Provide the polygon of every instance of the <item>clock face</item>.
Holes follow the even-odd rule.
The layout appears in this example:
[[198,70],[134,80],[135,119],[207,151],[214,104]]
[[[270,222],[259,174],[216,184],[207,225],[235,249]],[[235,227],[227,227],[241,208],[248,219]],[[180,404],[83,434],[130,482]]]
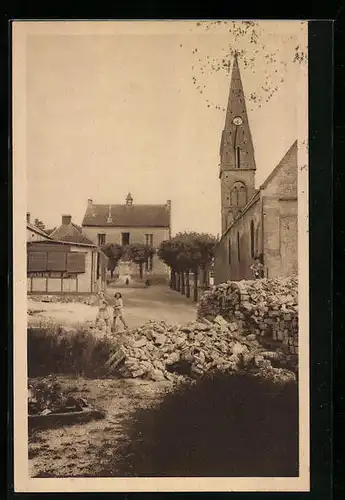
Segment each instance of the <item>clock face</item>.
[[243,122],[242,118],[238,116],[233,119],[233,123],[237,126],[241,125]]

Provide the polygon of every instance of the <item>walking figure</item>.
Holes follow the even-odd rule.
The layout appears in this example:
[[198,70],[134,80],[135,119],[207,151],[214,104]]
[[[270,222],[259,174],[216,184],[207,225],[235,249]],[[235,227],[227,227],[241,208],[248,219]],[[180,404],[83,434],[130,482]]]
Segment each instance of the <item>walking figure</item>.
[[109,328],[110,318],[108,311],[108,302],[104,294],[104,292],[100,292],[99,295],[99,302],[100,300],[98,312],[96,319],[96,328],[98,328],[102,329],[102,324],[106,323],[105,324],[107,332]]
[[120,319],[126,331],[128,327],[124,319],[123,314],[123,305],[122,296],[120,292],[116,292],[114,297],[115,297],[114,309],[113,316],[113,330],[116,331],[116,327],[117,319]]

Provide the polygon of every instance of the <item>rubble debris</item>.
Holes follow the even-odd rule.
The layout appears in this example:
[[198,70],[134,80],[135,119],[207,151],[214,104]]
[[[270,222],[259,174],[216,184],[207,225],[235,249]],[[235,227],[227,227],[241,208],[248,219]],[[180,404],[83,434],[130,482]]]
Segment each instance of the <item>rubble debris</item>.
[[112,355],[106,365],[110,374],[117,374],[125,378],[142,378],[156,381],[171,380],[178,380],[185,377],[196,378],[200,377],[207,373],[218,371],[236,372],[249,371],[254,374],[265,373],[265,377],[274,377],[279,381],[279,373],[284,379],[296,377],[294,372],[286,369],[286,360],[282,348],[271,352],[265,348],[257,341],[256,336],[249,337],[234,321],[230,323],[218,314],[214,322],[206,321],[199,319],[186,325],[169,325],[164,322],[150,321],[133,331],[124,339],[120,348]]
[[198,318],[212,319],[219,323],[219,316],[231,323],[235,323],[247,335],[247,339],[251,341],[255,338],[263,345],[275,350],[277,346],[281,347],[285,354],[295,356],[297,363],[298,347],[298,284],[296,276],[287,278],[277,278],[223,283],[214,287],[210,290],[205,292],[201,298],[198,310]]

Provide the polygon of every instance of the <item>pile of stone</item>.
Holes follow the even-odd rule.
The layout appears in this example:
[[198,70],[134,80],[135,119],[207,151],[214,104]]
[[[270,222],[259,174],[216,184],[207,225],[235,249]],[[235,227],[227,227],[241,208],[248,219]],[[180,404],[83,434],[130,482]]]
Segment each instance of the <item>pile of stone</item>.
[[245,329],[247,333],[255,335],[256,339],[265,346],[272,347],[281,346],[286,354],[297,357],[298,351],[298,287],[297,278],[265,279],[251,281],[229,282],[215,286],[211,290],[204,293],[200,301],[198,309],[198,317],[211,320],[219,315],[231,322],[236,321],[240,328]]
[[241,329],[236,321],[230,323],[218,315],[212,322],[204,318],[190,323],[186,326],[174,325],[168,325],[164,322],[150,321],[134,331],[123,340],[121,346],[109,360],[106,365],[110,374],[118,374],[125,378],[143,378],[158,381],[173,380],[185,377],[198,378],[207,373],[218,371],[233,372],[245,371],[280,380],[295,378],[295,374],[289,369],[282,350],[268,351],[262,347],[253,334],[246,335]]

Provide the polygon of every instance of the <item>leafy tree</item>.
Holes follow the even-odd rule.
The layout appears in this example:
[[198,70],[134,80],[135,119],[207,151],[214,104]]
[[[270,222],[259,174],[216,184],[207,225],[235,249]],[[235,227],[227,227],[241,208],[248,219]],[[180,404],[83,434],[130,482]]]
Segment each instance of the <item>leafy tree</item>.
[[194,276],[194,300],[197,301],[198,297],[198,276],[200,268],[203,272],[203,277],[202,284],[205,285],[208,266],[212,263],[214,252],[218,239],[215,237],[206,233],[188,232],[180,232],[170,240],[163,241],[160,247],[158,253],[159,258],[168,265],[171,269],[172,276],[171,285],[173,289],[177,289],[183,294],[190,296],[190,289],[189,276],[191,271]]
[[[260,21],[199,21],[195,23],[198,30],[221,35],[224,41],[221,48],[215,44],[215,50],[211,49],[206,53],[201,42],[191,51],[195,61],[192,67],[192,82],[198,93],[204,96],[207,107],[215,109],[221,112],[225,112],[224,104],[213,102],[209,88],[211,80],[209,75],[215,75],[219,78],[230,78],[230,69],[234,55],[237,55],[242,67],[256,79],[260,67],[261,80],[254,91],[247,96],[247,101],[251,109],[260,108],[272,98],[284,82],[292,64],[306,66],[308,59],[306,43],[297,36],[297,31],[280,35],[281,44],[273,44],[269,25]],[[301,21],[301,33],[305,22]]]
[[38,228],[44,231],[45,229],[45,225],[40,219],[36,218],[34,221],[34,225]]
[[119,261],[122,257],[124,253],[124,249],[121,245],[117,244],[108,243],[101,248],[104,253],[108,258],[108,270],[109,270],[111,274],[111,278],[113,278],[113,274],[116,267]]
[[138,243],[133,243],[128,246],[126,250],[127,250],[128,254],[130,260],[135,263],[139,266],[140,278],[143,279],[143,264],[148,261],[148,259],[152,257],[155,253],[155,249],[152,247],[144,244]]

